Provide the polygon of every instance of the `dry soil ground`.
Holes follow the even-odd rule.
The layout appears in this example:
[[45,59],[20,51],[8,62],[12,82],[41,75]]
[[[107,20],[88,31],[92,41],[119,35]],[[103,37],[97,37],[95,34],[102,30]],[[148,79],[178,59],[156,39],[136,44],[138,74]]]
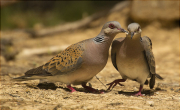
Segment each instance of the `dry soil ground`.
[[[170,109],[174,110],[180,108],[180,88],[179,83],[180,79],[179,64],[179,28],[170,28],[172,29],[161,28],[159,22],[155,22],[143,28],[142,35],[147,35],[152,39],[153,45],[153,50],[155,57],[156,63],[157,73],[164,77],[164,81],[157,80],[154,89],[149,89],[149,87],[145,85],[143,91],[144,97],[139,97],[131,96],[133,93],[138,91],[139,84],[133,81],[129,80],[121,84],[125,86],[116,86],[112,91],[108,91],[103,94],[99,94],[89,93],[80,86],[74,86],[77,92],[72,93],[66,88],[64,84],[57,83],[54,85],[52,84],[47,87],[42,86],[38,86],[38,80],[31,81],[17,82],[11,80],[11,78],[21,76],[26,71],[31,68],[36,67],[43,64],[56,54],[43,55],[39,56],[34,56],[26,57],[7,62],[1,59],[1,79],[0,90],[1,109],[4,110],[38,110],[51,109],[55,110],[78,109],[141,109]],[[70,32],[66,32],[56,35],[38,38],[33,39],[20,33],[2,32],[1,31],[2,35],[6,35],[11,34],[14,38],[16,40],[14,46],[19,49],[26,48],[36,48],[54,46],[60,46],[72,44],[85,39],[95,37],[101,29],[102,24],[101,26],[96,27],[83,30],[81,29],[74,31]],[[105,84],[109,83],[115,79],[122,77],[119,74],[114,68],[109,57],[108,63],[105,68],[97,75],[101,81]],[[116,20],[121,23],[122,27],[127,28],[127,26],[124,22],[126,18],[126,14],[129,10],[127,9],[121,12],[111,14],[113,15],[107,17],[104,21]],[[93,87],[99,90],[107,90],[95,77],[90,82]],[[125,36],[125,34],[120,34],[116,36],[118,37]],[[95,22],[102,21],[101,19]]]

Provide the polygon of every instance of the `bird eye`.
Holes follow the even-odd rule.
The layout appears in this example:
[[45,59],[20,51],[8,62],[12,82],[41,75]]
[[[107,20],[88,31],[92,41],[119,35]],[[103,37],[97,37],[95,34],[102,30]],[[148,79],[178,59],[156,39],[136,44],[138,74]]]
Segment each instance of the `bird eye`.
[[115,28],[114,24],[109,24],[109,28],[114,29]]

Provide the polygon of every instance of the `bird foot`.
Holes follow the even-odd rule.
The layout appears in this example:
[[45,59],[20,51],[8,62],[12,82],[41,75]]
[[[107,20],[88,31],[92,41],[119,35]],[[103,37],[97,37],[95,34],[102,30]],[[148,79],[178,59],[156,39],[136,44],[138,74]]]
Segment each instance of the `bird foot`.
[[73,87],[70,86],[72,85],[67,85],[67,87],[71,90],[71,94],[72,93],[76,91]]
[[145,96],[141,94],[142,88],[143,90],[143,85],[140,85],[140,87],[138,93],[132,95],[139,96]]
[[[112,82],[108,84],[105,85],[110,85],[108,89],[106,90],[110,90],[111,89],[112,90],[118,83],[120,86],[125,86],[122,84],[118,82],[125,82],[127,80],[123,79],[117,79]],[[112,89],[110,88],[112,87]]]
[[142,92],[138,92],[138,93],[132,95],[137,96],[145,96],[140,93]]

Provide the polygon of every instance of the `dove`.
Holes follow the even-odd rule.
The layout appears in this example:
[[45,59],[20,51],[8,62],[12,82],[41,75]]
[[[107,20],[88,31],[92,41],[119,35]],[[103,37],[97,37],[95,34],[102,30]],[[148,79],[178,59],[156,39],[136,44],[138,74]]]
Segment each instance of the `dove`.
[[122,79],[117,79],[106,85],[110,85],[108,89],[109,91],[111,88],[112,87],[113,88],[118,84],[122,86],[123,85],[119,82],[124,82],[128,79],[135,81],[136,81],[141,84],[140,85],[138,93],[134,94],[134,95],[138,96],[142,96],[141,92],[144,84],[148,84],[148,82],[147,78],[150,78],[149,85],[149,86],[152,90],[155,84],[155,80],[156,76],[158,79],[163,79],[160,75],[156,74],[155,67],[155,59],[152,50],[152,43],[149,37],[146,36],[142,37],[141,36],[141,28],[139,24],[137,23],[132,23],[128,25],[128,32],[125,37],[118,38],[113,41],[111,51],[111,58],[113,65],[120,74],[122,77]]
[[115,36],[119,33],[125,33],[126,31],[121,26],[119,22],[115,21],[110,21],[106,23],[105,23],[100,32],[96,37],[84,40],[77,43],[71,45],[57,55],[52,58],[46,63],[39,67],[28,70],[25,74],[26,75],[16,78],[13,79],[17,81],[31,80],[38,79],[42,80],[46,80],[49,82],[61,82],[67,85],[67,89],[68,87],[72,92],[76,91],[71,85],[71,84],[76,85],[81,85],[87,90],[91,92],[97,92],[99,91],[89,86],[86,86],[87,82],[90,80],[104,68],[107,62],[109,54],[109,49],[112,42]]

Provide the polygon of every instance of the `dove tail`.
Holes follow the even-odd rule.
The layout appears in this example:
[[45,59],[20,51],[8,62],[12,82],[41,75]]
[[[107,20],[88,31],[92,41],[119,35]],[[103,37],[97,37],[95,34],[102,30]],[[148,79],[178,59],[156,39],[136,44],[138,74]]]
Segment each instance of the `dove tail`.
[[152,89],[154,87],[155,83],[155,76],[157,75],[153,74],[152,73],[149,85],[150,89]]
[[42,71],[43,66],[39,66],[39,67],[31,69],[26,72],[25,71],[25,76],[28,76],[39,75],[44,72],[43,71],[43,69]]
[[30,77],[25,76],[21,76],[21,77],[14,78],[11,80],[17,81],[21,81],[32,80]]
[[156,74],[156,78],[160,79],[161,80],[165,79],[158,74]]
[[[43,69],[42,67],[44,66],[39,66],[39,67],[31,69],[26,72],[25,71],[25,75],[20,77],[14,78],[13,79],[13,80],[18,81],[34,80],[35,79],[43,79],[44,78],[43,75],[45,76],[45,75],[49,76],[51,74],[49,73],[44,70]],[[39,77],[40,76],[42,77]]]

